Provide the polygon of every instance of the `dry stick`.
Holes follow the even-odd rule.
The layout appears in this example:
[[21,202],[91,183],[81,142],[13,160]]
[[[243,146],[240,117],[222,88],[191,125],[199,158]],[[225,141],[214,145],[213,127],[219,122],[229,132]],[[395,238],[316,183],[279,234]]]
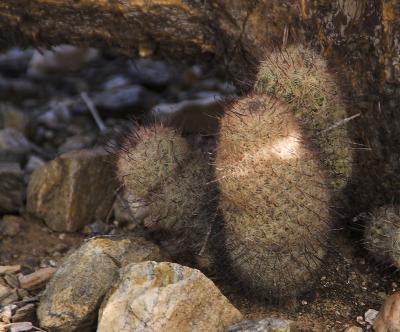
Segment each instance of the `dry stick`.
[[102,120],[93,102],[89,97],[86,92],[82,92],[80,95],[82,99],[85,103],[94,119],[101,133],[107,130],[107,128],[103,121]]
[[362,113],[358,113],[350,117],[344,119],[338,122],[324,130],[321,132],[323,133],[331,130],[348,122],[360,116],[361,114]]

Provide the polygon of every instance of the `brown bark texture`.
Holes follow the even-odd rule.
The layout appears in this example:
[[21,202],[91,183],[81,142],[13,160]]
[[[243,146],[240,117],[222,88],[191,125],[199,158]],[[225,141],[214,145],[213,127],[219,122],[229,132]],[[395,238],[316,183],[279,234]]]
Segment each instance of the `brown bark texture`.
[[378,204],[400,200],[400,0],[68,0],[0,0],[0,48],[15,46],[48,46],[65,43],[106,48],[114,47],[131,54],[136,51],[143,55],[216,62],[242,87],[251,86],[258,62],[272,49],[296,42],[304,43],[319,49],[329,61],[333,69],[341,73],[341,82],[350,101],[349,116],[362,113],[352,124],[353,141],[357,156],[352,187],[351,197],[363,210],[373,203]]

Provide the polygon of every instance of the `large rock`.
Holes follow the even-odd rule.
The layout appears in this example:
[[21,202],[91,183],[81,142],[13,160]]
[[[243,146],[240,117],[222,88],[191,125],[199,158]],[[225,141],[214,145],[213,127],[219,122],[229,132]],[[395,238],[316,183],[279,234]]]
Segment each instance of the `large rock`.
[[31,144],[26,138],[23,134],[16,130],[11,128],[8,128],[0,130],[0,162],[21,162],[25,160],[27,156],[31,149]]
[[90,330],[97,317],[97,310],[104,296],[117,278],[119,268],[133,262],[139,262],[147,260],[159,260],[163,259],[158,247],[140,238],[126,238],[98,237],[87,242],[69,256],[59,268],[49,283],[41,299],[37,312],[41,327],[49,331],[66,332],[77,331],[81,332]]
[[24,175],[20,167],[17,163],[0,163],[0,213],[18,212],[20,208],[22,208],[25,195],[25,190]]
[[120,271],[120,280],[108,294],[99,312],[99,320],[97,332],[151,331],[176,332],[223,331],[225,327],[240,320],[241,314],[221,293],[216,286],[199,271],[173,263],[144,262],[137,264],[130,264]]
[[293,332],[298,331],[294,322],[292,321],[271,318],[267,318],[257,321],[244,321],[237,324],[231,326],[226,329],[226,332]]
[[28,212],[44,220],[49,227],[56,231],[62,231],[73,232],[98,219],[103,220],[110,210],[113,203],[114,192],[116,185],[114,178],[112,165],[109,154],[100,148],[95,150],[82,150],[66,153],[34,171],[31,177],[28,188],[27,206]]
[[376,332],[400,332],[400,292],[396,292],[387,298],[381,308],[374,322],[373,327]]

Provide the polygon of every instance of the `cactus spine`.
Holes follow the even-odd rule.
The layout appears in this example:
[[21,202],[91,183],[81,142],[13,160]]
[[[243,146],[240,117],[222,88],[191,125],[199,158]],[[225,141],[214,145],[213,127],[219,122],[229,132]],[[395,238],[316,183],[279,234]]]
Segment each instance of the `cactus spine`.
[[269,298],[283,298],[295,296],[301,292],[309,290],[313,283],[326,251],[326,238],[330,229],[329,216],[329,207],[330,193],[325,175],[303,132],[289,108],[275,99],[267,96],[253,95],[240,100],[231,107],[221,119],[218,147],[216,157],[216,172],[220,193],[220,201],[219,206],[224,218],[226,249],[234,271],[247,288]]
[[331,183],[335,189],[341,190],[346,184],[351,174],[352,164],[352,150],[346,123],[342,121],[347,117],[343,99],[333,76],[328,72],[325,60],[314,52],[301,46],[291,46],[284,50],[272,53],[261,63],[254,89],[259,93],[266,93],[292,106],[296,117],[304,129],[307,136],[322,154],[320,158],[330,173]]

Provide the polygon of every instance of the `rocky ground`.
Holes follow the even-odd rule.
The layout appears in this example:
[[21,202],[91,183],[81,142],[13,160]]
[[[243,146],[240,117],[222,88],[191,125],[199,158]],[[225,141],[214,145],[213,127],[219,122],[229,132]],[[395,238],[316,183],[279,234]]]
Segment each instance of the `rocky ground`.
[[[14,49],[0,55],[0,217],[0,331],[32,331],[51,330],[62,325],[63,331],[94,330],[99,304],[98,331],[110,331],[117,326],[143,324],[151,330],[179,330],[189,322],[204,331],[212,331],[248,319],[258,321],[231,326],[228,331],[323,331],[372,331],[372,322],[385,298],[398,289],[399,273],[380,266],[370,258],[358,239],[342,228],[334,231],[329,256],[314,292],[287,303],[272,304],[247,295],[244,288],[224,272],[203,274],[190,268],[171,263],[151,263],[147,261],[167,262],[171,260],[166,249],[148,241],[145,230],[137,223],[137,217],[129,212],[120,194],[119,186],[113,174],[113,151],[131,123],[152,123],[156,121],[182,128],[184,133],[205,146],[214,139],[218,115],[222,112],[222,104],[239,93],[232,84],[225,82],[216,68],[116,56],[112,51],[100,53],[95,50],[78,49],[63,45],[55,52]],[[137,309],[138,322],[121,313],[127,296],[139,299],[130,305]],[[149,311],[145,304],[154,303],[154,294],[158,294],[154,310],[161,313],[157,318],[148,317]],[[74,319],[61,322],[52,314],[61,312]],[[137,288],[130,286],[149,275],[154,276]],[[163,312],[175,313],[174,321],[166,320]],[[188,300],[184,294],[192,294]]]

